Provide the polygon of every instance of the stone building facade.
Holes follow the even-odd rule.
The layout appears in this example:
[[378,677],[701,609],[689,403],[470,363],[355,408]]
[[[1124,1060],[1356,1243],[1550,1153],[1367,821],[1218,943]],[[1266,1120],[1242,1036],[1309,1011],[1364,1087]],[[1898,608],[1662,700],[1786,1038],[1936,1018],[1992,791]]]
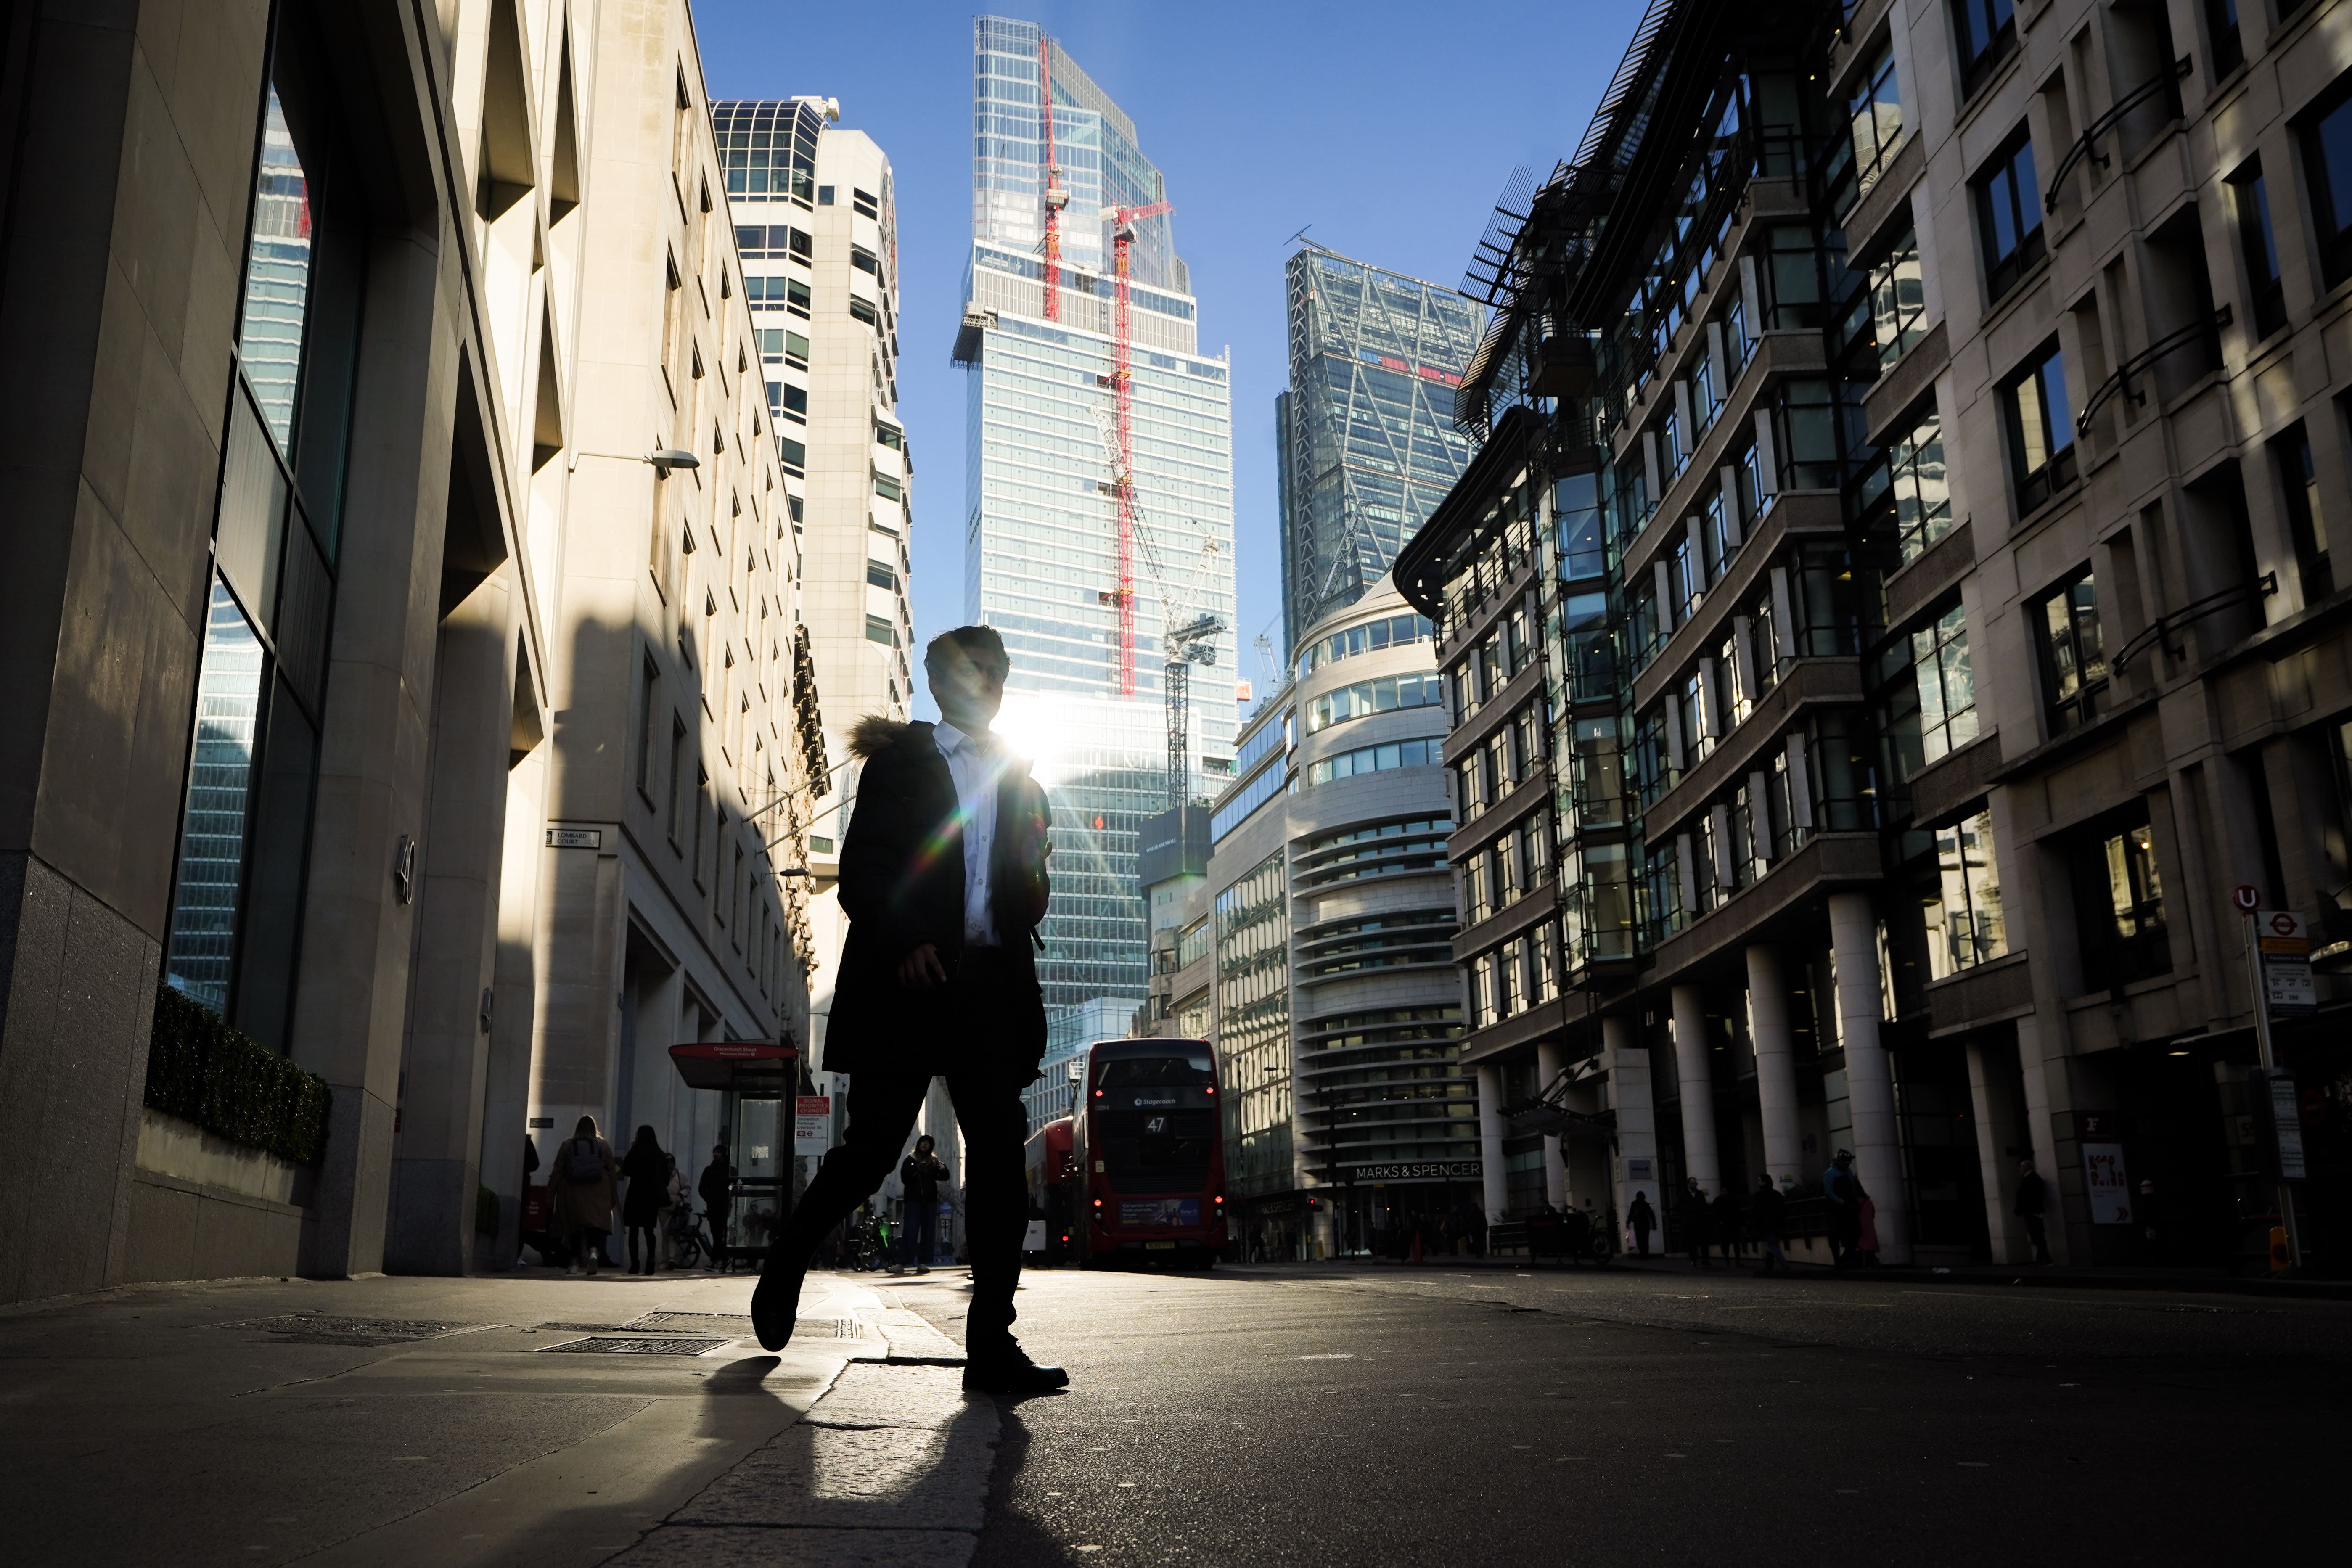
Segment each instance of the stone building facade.
[[[612,1116],[622,1106],[586,1079],[557,1089],[566,995],[545,973],[564,890],[548,822],[579,659],[563,599],[594,539],[574,545],[575,520],[635,504],[633,569],[646,570],[648,494],[722,481],[749,500],[763,467],[733,404],[693,423],[606,408],[591,344],[599,249],[655,230],[610,208],[636,197],[595,143],[610,121],[656,121],[713,163],[686,6],[585,9],[548,0],[448,0],[437,6],[225,0],[192,10],[16,7],[0,45],[0,109],[23,139],[0,195],[0,389],[18,429],[1,552],[20,697],[0,726],[0,1125],[46,1177],[0,1213],[0,1300],[37,1298],[154,1278],[464,1270],[511,1249],[533,1096]],[[150,1026],[164,983],[326,1082],[332,1106],[320,1163],[298,1167],[145,1105]],[[726,1021],[785,1033],[790,985]],[[699,454],[698,479],[633,460],[673,444]],[[734,268],[722,208],[709,267],[709,284]],[[659,77],[657,97],[625,106],[641,68]]]
[[1528,904],[1532,938],[1470,932],[1468,1055],[1525,1074],[1499,1110],[1591,1135],[1553,1180],[1610,1190],[1780,1186],[1817,1230],[1821,1171],[1836,1147],[1853,1150],[1886,1259],[2025,1261],[2031,1249],[2012,1204],[2023,1159],[2051,1182],[2050,1249],[2060,1260],[2264,1268],[2280,1216],[2236,887],[2316,929],[2316,1010],[2275,1026],[2311,1170],[2297,1193],[2308,1258],[2340,1249],[2347,1150],[2340,864],[2348,825],[2339,615],[2326,531],[2344,510],[2345,383],[2326,346],[2340,315],[2336,185],[2352,164],[2352,33],[2342,6],[1918,0],[1746,7],[1658,0],[1576,156],[1549,181],[1486,284],[1499,313],[1464,393],[1485,448],[1398,567],[1404,593],[1437,617],[1456,711],[1448,750],[1465,820],[1526,800],[1551,828],[1556,868]]

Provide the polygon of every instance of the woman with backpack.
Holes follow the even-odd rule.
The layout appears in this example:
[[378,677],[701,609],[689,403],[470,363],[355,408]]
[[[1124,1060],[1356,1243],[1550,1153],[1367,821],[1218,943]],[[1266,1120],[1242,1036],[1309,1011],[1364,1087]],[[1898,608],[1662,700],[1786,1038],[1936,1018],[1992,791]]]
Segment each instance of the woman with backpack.
[[609,1144],[599,1134],[593,1116],[582,1115],[572,1136],[556,1152],[550,1173],[550,1201],[555,1225],[573,1244],[576,1268],[593,1277],[603,1260],[603,1247],[612,1229],[618,1163]]
[[[641,1124],[621,1165],[621,1173],[630,1179],[623,1207],[623,1219],[627,1231],[627,1262],[630,1274],[654,1275],[657,1259],[654,1230],[661,1209],[667,1202],[670,1158],[659,1146],[653,1126]],[[640,1266],[639,1245],[641,1235],[644,1242],[644,1259]]]

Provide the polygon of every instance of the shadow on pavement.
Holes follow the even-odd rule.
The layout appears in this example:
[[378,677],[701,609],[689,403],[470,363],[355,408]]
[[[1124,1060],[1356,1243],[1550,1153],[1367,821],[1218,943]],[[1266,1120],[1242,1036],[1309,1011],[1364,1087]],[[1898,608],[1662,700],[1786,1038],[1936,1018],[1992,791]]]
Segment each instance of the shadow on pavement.
[[988,1492],[984,1519],[971,1568],[1027,1568],[1038,1564],[1071,1564],[1080,1560],[1041,1527],[1012,1508],[1013,1485],[1026,1459],[1031,1435],[1019,1408],[1032,1400],[1065,1397],[1066,1390],[1049,1394],[1024,1397],[997,1396],[1001,1427]]

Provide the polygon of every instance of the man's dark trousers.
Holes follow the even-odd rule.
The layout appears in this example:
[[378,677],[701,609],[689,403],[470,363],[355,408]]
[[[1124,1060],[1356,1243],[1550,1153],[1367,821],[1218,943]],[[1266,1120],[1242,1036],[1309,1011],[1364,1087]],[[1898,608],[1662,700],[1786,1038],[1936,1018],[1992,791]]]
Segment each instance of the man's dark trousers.
[[937,1250],[938,1205],[936,1201],[918,1202],[909,1200],[906,1209],[906,1243],[903,1261],[909,1266],[929,1267]]
[[[995,949],[967,949],[940,1016],[961,1021],[966,1036],[943,1053],[934,1042],[909,1043],[910,1065],[863,1069],[850,1076],[845,1141],[829,1153],[768,1255],[766,1272],[805,1267],[822,1237],[863,1203],[896,1168],[934,1076],[945,1078],[964,1142],[963,1174],[973,1294],[967,1323],[967,1346],[977,1349],[1010,1333],[1028,1215],[1024,1159],[1027,1120],[1021,1091],[1037,1070],[1030,1052],[1005,1049],[993,1026],[996,1020],[1021,1016],[1020,969]],[[1034,1011],[1035,992],[1030,990],[1024,1005]]]

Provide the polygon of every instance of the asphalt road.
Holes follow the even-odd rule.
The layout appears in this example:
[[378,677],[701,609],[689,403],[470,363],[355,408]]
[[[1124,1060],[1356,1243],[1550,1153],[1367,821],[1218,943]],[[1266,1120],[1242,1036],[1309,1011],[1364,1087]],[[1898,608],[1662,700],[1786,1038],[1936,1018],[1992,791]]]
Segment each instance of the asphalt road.
[[[1899,1285],[1845,1279],[1765,1281],[1746,1275],[1303,1268],[1221,1268],[1210,1276],[1030,1272],[1020,1299],[1024,1343],[1074,1373],[1069,1393],[1007,1405],[976,1562],[990,1568],[1063,1563],[1396,1564],[1699,1563],[2151,1563],[2342,1552],[2340,1507],[2352,1366],[2352,1306],[2112,1290]],[[887,1298],[960,1334],[961,1279],[887,1281]]]

